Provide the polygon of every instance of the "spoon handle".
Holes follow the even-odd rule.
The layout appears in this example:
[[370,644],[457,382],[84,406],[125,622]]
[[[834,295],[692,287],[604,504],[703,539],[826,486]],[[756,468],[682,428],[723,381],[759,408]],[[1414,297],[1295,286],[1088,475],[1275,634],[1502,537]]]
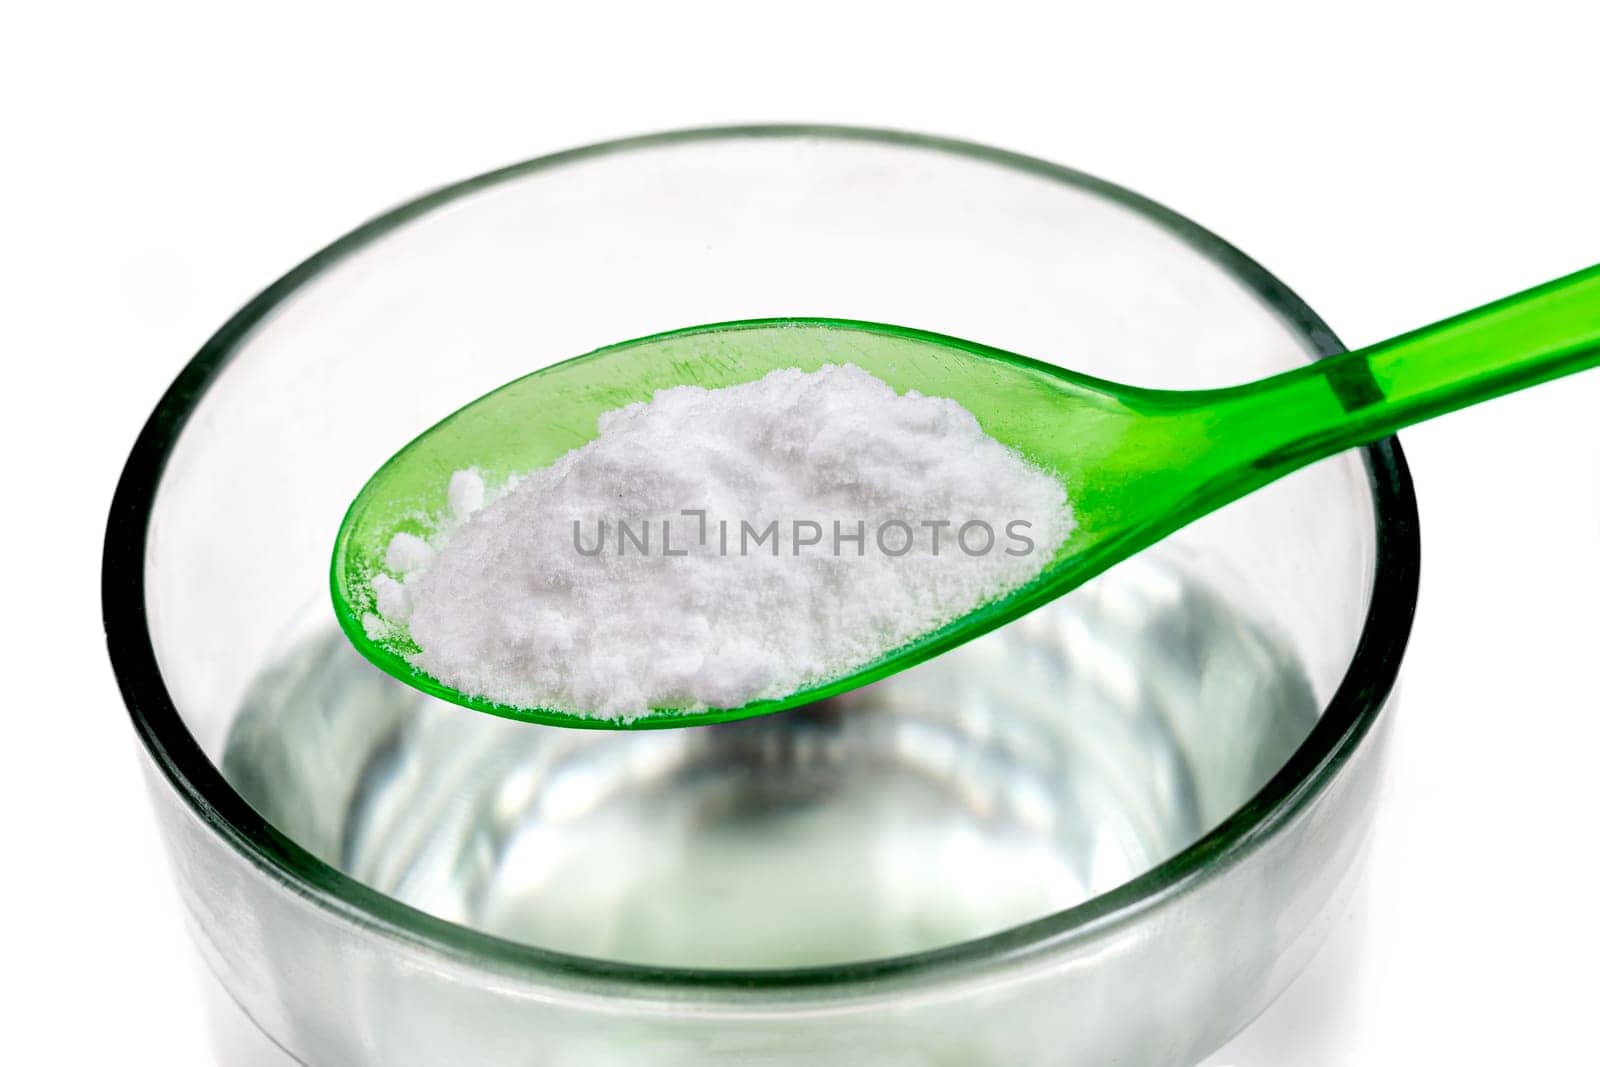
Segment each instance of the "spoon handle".
[[1269,473],[1273,476],[1343,450],[1380,439],[1406,426],[1600,364],[1600,269],[1597,265],[1377,344],[1329,358],[1285,374],[1223,392],[1213,409],[1229,433],[1241,432],[1255,443],[1254,481]]

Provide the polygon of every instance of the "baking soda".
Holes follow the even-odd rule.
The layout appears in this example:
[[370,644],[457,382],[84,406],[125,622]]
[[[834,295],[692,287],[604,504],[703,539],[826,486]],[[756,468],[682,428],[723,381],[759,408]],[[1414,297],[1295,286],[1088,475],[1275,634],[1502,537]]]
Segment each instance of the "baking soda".
[[476,471],[456,471],[431,537],[396,534],[371,585],[374,608],[366,623],[375,636],[406,630],[418,648],[413,665],[459,691],[508,705],[631,720],[654,709],[732,707],[783,696],[846,674],[1033,579],[1073,529],[1071,509],[1060,481],[985,434],[972,414],[952,400],[896,391],[852,364],[812,371],[779,370],[751,383],[720,389],[681,386],[600,416],[598,437],[548,466],[491,489]]

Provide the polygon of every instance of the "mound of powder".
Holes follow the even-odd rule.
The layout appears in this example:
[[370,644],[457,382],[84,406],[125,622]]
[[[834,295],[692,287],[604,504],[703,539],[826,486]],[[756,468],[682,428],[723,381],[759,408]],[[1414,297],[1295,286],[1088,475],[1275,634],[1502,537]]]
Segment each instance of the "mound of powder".
[[781,370],[747,384],[717,390],[680,386],[600,416],[597,439],[489,494],[475,471],[456,472],[449,487],[450,508],[429,538],[398,534],[372,583],[376,613],[366,620],[373,633],[406,629],[419,649],[413,664],[453,688],[503,704],[628,719],[662,708],[732,707],[789,694],[848,672],[1036,577],[1073,528],[1062,484],[983,432],[974,416],[954,401],[894,389],[852,364],[812,371]]

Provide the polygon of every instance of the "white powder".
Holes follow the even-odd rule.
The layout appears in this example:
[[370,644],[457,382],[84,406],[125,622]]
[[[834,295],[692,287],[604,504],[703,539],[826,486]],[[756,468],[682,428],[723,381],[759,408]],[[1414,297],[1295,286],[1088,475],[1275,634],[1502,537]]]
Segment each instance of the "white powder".
[[1073,528],[1062,484],[983,433],[975,417],[954,401],[895,390],[855,366],[827,366],[813,373],[782,369],[750,384],[714,390],[682,386],[601,416],[596,440],[488,495],[476,471],[456,472],[448,489],[449,510],[428,540],[400,533],[388,548],[385,573],[373,577],[373,632],[407,629],[419,649],[414,665],[453,688],[504,704],[630,719],[656,708],[734,707],[836,678],[1032,579]]

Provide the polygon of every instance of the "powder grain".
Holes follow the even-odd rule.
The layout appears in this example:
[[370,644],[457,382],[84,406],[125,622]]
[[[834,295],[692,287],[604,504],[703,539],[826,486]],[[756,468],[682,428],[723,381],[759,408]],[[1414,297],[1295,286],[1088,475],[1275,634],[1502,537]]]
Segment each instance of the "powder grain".
[[475,471],[456,472],[432,537],[396,536],[372,585],[375,608],[369,630],[407,629],[418,647],[414,665],[453,688],[504,704],[629,719],[663,708],[731,707],[791,693],[849,672],[1036,577],[1072,529],[1071,510],[1060,482],[985,434],[972,414],[952,400],[896,391],[852,364],[811,371],[780,370],[752,383],[721,389],[678,387],[601,416],[596,440],[489,493]]

